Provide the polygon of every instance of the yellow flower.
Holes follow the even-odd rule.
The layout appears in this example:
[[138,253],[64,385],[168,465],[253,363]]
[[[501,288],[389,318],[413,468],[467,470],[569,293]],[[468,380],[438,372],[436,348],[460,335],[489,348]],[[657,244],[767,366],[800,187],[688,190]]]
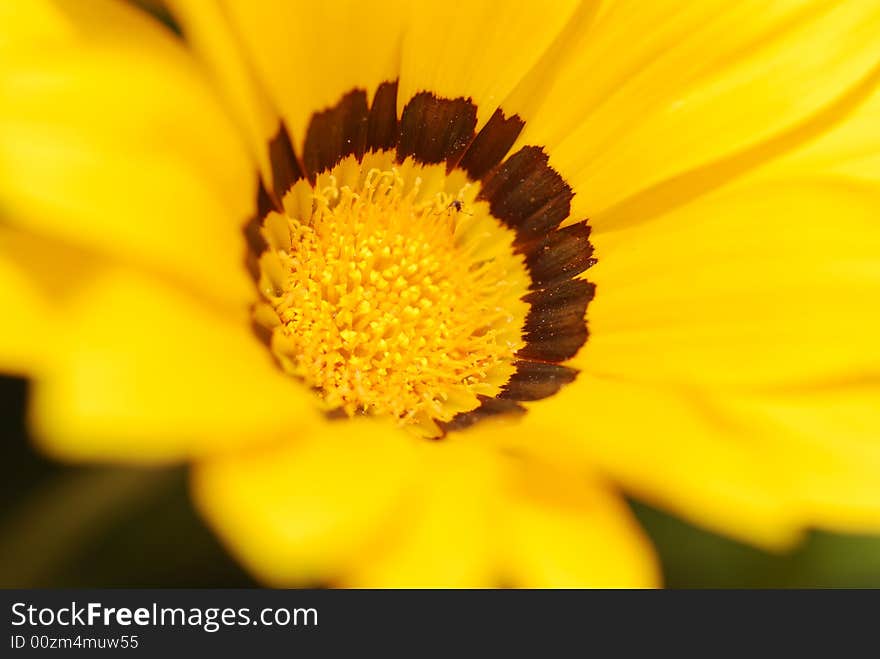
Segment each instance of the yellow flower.
[[867,531],[880,529],[879,311],[880,211],[880,8],[869,2],[582,1],[527,2],[168,2],[183,38],[135,8],[109,1],[0,4],[0,294],[6,310],[0,368],[33,378],[29,422],[40,447],[61,459],[149,464],[192,462],[194,500],[232,552],[268,584],[646,586],[659,583],[652,553],[617,492],[619,488],[715,530],[767,547],[788,547],[807,526]]

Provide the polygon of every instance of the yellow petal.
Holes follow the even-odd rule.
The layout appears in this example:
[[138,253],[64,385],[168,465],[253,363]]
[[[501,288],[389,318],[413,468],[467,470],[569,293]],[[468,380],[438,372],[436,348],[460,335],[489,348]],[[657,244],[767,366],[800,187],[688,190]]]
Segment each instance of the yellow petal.
[[0,48],[40,48],[52,45],[63,45],[82,44],[97,39],[121,42],[135,41],[146,47],[165,48],[172,33],[132,3],[116,0],[90,0],[86,2],[75,0],[33,0],[24,5],[8,2],[0,6]]
[[[738,154],[747,159],[750,150],[817,116],[871,74],[880,56],[880,9],[875,3],[778,0],[741,2],[669,0],[649,3],[627,0],[606,4],[595,20],[568,43],[569,58],[548,85],[547,93],[530,98],[532,106],[523,110],[527,123],[520,142],[548,146],[552,163],[574,187],[573,216],[590,217],[597,228],[647,219],[649,203],[660,206],[670,203],[669,195],[690,195],[711,183],[697,175],[704,166]],[[636,207],[624,201],[653,186],[668,183]],[[693,172],[687,187],[675,178]],[[757,161],[770,155],[759,150],[753,157]],[[778,148],[792,148],[791,139]]]
[[215,94],[195,61],[164,27],[121,3],[64,3],[62,14],[73,37],[44,37],[16,43],[4,52],[0,69],[0,199],[6,221],[157,270],[195,286],[216,298],[243,305],[253,294],[244,267],[233,267],[243,260],[242,228],[253,208],[257,173],[232,122],[226,117]]
[[224,103],[234,112],[237,123],[243,134],[247,135],[253,156],[259,163],[264,180],[272,181],[268,149],[269,140],[278,132],[279,120],[265,90],[259,82],[244,50],[243,44],[229,22],[225,13],[215,0],[168,0],[168,5],[182,28],[186,41],[202,62],[222,92]]
[[519,465],[503,510],[503,549],[507,575],[513,585],[527,587],[595,588],[654,587],[660,584],[659,568],[652,549],[627,506],[602,484],[589,475],[532,461]]
[[264,582],[278,586],[324,583],[354,587],[484,587],[504,584],[523,586],[649,586],[658,583],[653,554],[624,505],[583,475],[525,462],[496,452],[489,443],[470,437],[430,444],[368,422],[336,422],[271,448],[235,453],[201,463],[194,472],[193,489],[199,507],[233,552]]
[[5,315],[2,338],[0,342],[0,371],[19,375],[35,369],[44,360],[47,338],[44,331],[44,323],[50,316],[49,308],[37,286],[18,265],[0,256],[0,306],[8,311]]
[[384,529],[395,524],[398,511],[405,503],[407,493],[419,478],[412,437],[376,423],[327,422],[300,436],[264,449],[217,456],[197,464],[193,474],[193,492],[197,505],[233,554],[268,585],[283,586],[335,582],[348,567],[358,563],[380,539]]
[[76,38],[76,31],[60,7],[50,2],[34,1],[21,6],[17,6],[10,2],[0,4],[0,23],[4,28],[0,33],[0,49],[9,49],[38,41],[53,40],[68,40]]
[[834,126],[798,148],[765,164],[749,174],[748,180],[789,180],[812,179],[818,175],[876,184],[880,179],[880,88],[876,85],[856,97]]
[[[718,408],[718,400],[696,390],[683,390],[665,386],[642,386],[584,374],[553,397],[530,406],[527,419],[531,427],[531,441],[519,441],[520,450],[551,455],[553,459],[595,465],[636,497],[669,510],[710,529],[771,548],[788,548],[799,538],[806,519],[787,471],[790,463],[780,455],[767,454],[761,437],[751,437],[749,425]],[[554,437],[553,441],[538,441],[544,437]]]
[[[880,495],[875,484],[880,466],[880,418],[876,415],[877,381],[832,382],[795,389],[746,394],[659,386],[642,386],[584,375],[548,402],[534,405],[529,414],[532,441],[520,438],[518,448],[577,464],[584,461],[605,471],[634,495],[712,530],[772,549],[789,547],[806,528],[815,527],[844,532],[875,533],[880,529]],[[552,434],[555,442],[534,442],[534,438]]]
[[54,314],[43,331],[55,346],[53,364],[34,383],[29,418],[39,445],[53,455],[72,460],[126,461],[144,463],[180,460],[237,446],[262,442],[295,433],[314,421],[313,397],[271,362],[268,349],[255,338],[245,317],[222,316],[206,309],[199,300],[129,272],[108,270],[81,288]]
[[307,123],[313,113],[335,104],[343,94],[355,88],[364,89],[371,97],[380,83],[398,79],[401,31],[408,4],[402,0],[392,0],[379,6],[357,0],[344,0],[337,2],[275,2],[268,0],[257,0],[250,2],[228,2],[222,7],[235,28],[275,105],[284,117],[298,153],[302,153]]
[[877,412],[880,399],[880,377],[869,380],[826,383],[790,391],[738,397],[727,402],[732,414],[749,420],[754,429],[749,435],[763,438],[766,443],[765,456],[786,465],[784,476],[796,491],[806,519],[818,526],[839,531],[860,533],[880,531],[880,489],[877,484],[880,467],[880,416]]
[[427,90],[441,97],[473,99],[478,108],[478,126],[487,121],[494,111],[514,90],[550,47],[571,18],[580,3],[573,0],[554,0],[550,2],[523,2],[508,0],[432,0],[411,5],[411,17],[407,24],[403,40],[399,94],[399,104],[405,103],[416,93]]
[[[811,526],[854,532],[876,532],[880,525],[876,481],[880,432],[876,385],[880,364],[876,343],[880,317],[871,302],[880,293],[880,233],[877,228],[880,131],[880,94],[868,87],[852,97],[837,123],[789,152],[762,164],[718,191],[685,204],[650,222],[631,221],[593,233],[601,263],[589,272],[600,288],[589,312],[592,335],[577,363],[585,369],[581,390],[569,394],[582,397],[583,421],[577,421],[582,445],[600,465],[650,501],[662,504],[712,528],[769,545],[785,542],[784,533]],[[775,522],[781,535],[777,540],[766,537]],[[728,504],[737,489],[742,506]]]
[[593,236],[600,263],[588,273],[597,286],[597,295],[589,310],[590,339],[576,361],[589,372],[626,380],[699,386],[750,386],[795,383],[807,378],[823,378],[880,371],[876,338],[880,332],[880,309],[866,302],[880,296],[880,188],[828,177],[797,181],[757,181],[733,187],[682,208],[648,224],[614,232],[599,232]]
[[382,544],[363,560],[345,580],[345,585],[359,587],[490,587],[498,584],[499,575],[496,546],[500,539],[498,519],[504,512],[503,489],[506,477],[503,461],[484,449],[442,441],[419,445],[418,485],[407,498],[407,506],[400,509],[397,527],[384,535]]
[[556,0],[549,4],[483,0],[466,2],[386,2],[380,10],[368,3],[344,1],[331,4],[308,2],[281,4],[268,2],[228,3],[225,8],[239,30],[267,87],[288,123],[296,148],[301,150],[308,121],[312,114],[336,103],[343,94],[357,87],[372,95],[380,83],[399,79],[399,107],[418,92],[427,90],[441,96],[472,98],[479,107],[478,124],[483,124],[556,38],[578,5],[574,0]]
[[20,232],[0,224],[0,306],[7,310],[0,339],[0,371],[19,375],[36,374],[51,365],[58,347],[50,327],[59,318],[59,312],[72,294],[105,266],[94,256],[27,233]]

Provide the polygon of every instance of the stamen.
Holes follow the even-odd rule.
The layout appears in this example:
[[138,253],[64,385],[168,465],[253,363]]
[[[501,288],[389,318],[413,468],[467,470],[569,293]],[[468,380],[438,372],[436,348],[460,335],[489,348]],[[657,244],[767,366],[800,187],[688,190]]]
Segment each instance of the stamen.
[[268,143],[272,178],[261,183],[256,216],[246,226],[249,271],[256,274],[264,301],[254,306],[254,321],[268,331],[269,343],[282,368],[312,387],[332,418],[364,414],[389,417],[424,435],[434,437],[461,430],[490,416],[510,417],[526,413],[523,403],[550,397],[577,377],[577,371],[564,363],[579,351],[589,336],[585,313],[596,288],[583,274],[594,264],[588,221],[569,217],[574,191],[554,168],[544,148],[528,144],[511,153],[524,128],[525,120],[500,109],[477,131],[477,107],[470,98],[444,98],[424,90],[407,99],[398,115],[397,81],[380,83],[371,101],[366,89],[354,88],[310,119],[302,152],[297,155],[284,124]]
[[438,425],[479,407],[483,398],[498,396],[516,370],[517,353],[526,345],[522,335],[530,305],[522,300],[532,284],[523,257],[514,252],[515,233],[489,214],[489,203],[476,200],[477,190],[460,171],[448,174],[444,165],[417,165],[410,159],[398,164],[391,153],[373,153],[358,162],[351,156],[317,178],[314,187],[301,179],[284,198],[285,214],[270,212],[262,229],[269,248],[260,259],[260,290],[268,303],[255,311],[255,318],[272,331],[271,347],[284,368],[314,389],[327,408],[351,416],[362,413],[390,417],[428,437],[441,434]]

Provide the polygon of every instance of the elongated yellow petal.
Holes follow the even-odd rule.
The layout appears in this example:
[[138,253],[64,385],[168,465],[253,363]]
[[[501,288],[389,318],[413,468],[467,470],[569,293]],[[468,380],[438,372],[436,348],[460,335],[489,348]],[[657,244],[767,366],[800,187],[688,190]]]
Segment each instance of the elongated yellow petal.
[[[880,9],[873,3],[781,0],[740,2],[669,0],[649,3],[625,0],[606,4],[592,23],[572,36],[568,44],[570,54],[555,77],[550,75],[547,93],[530,97],[522,112],[528,121],[520,142],[548,146],[552,163],[575,188],[574,216],[591,218],[596,228],[645,220],[674,195],[686,197],[712,183],[693,174],[686,185],[673,185],[677,177],[735,155],[743,160],[739,167],[753,166],[776,151],[792,148],[803,135],[749,155],[749,151],[810,120],[828,123],[837,117],[820,117],[822,111],[868,76],[880,57],[880,42],[875,38],[880,24]],[[624,204],[624,200],[654,185],[671,184],[635,205]]]
[[796,383],[804,379],[860,374],[880,371],[880,354],[875,345],[880,327],[880,309],[864,302],[880,296],[880,227],[876,221],[880,210],[880,188],[837,178],[816,178],[802,181],[766,181],[737,186],[687,206],[649,224],[593,236],[601,262],[589,272],[598,289],[588,317],[592,335],[577,361],[589,372],[665,386],[675,382],[698,386],[751,386]]
[[[582,396],[581,442],[604,467],[636,491],[715,528],[763,543],[776,518],[779,530],[811,525],[861,532],[880,529],[880,506],[876,494],[880,424],[876,409],[880,357],[876,345],[880,316],[871,301],[880,294],[880,232],[877,228],[880,133],[880,93],[867,89],[830,127],[791,150],[744,173],[720,190],[682,205],[649,222],[631,221],[593,233],[600,263],[589,272],[599,289],[590,310],[591,338],[576,362],[586,370],[573,396]],[[606,444],[601,427],[630,438],[635,421],[644,439],[630,446]],[[727,503],[737,490],[745,503],[729,514]],[[705,476],[691,479],[687,466]],[[621,400],[612,406],[614,390]]]
[[24,270],[6,259],[0,259],[0,306],[7,310],[0,347],[0,371],[5,373],[24,374],[38,368],[51,348],[50,339],[43,330],[45,321],[51,316],[41,292]]
[[789,546],[808,526],[848,532],[876,532],[880,527],[880,503],[875,478],[880,466],[880,421],[876,415],[877,380],[827,382],[782,390],[740,393],[667,386],[640,385],[585,375],[558,396],[529,410],[530,422],[536,425],[532,437],[554,433],[559,440],[551,444],[520,441],[521,450],[550,454],[555,458],[597,465],[635,495],[718,532],[771,548]]
[[89,254],[0,224],[0,306],[7,311],[0,336],[0,372],[22,375],[35,375],[50,367],[59,349],[52,327],[64,306],[73,294],[106,266]]
[[[253,291],[243,267],[234,267],[243,261],[242,227],[252,212],[257,172],[232,122],[226,116],[193,59],[167,30],[119,3],[59,3],[72,36],[48,36],[15,42],[5,49],[0,68],[0,197],[5,221],[165,272],[203,290],[213,297],[243,305]],[[108,5],[106,21],[98,9]]]
[[395,2],[383,4],[382,8],[360,2],[324,3],[303,2],[286,4],[269,2],[227,3],[224,7],[241,34],[265,82],[288,122],[296,147],[301,148],[310,115],[336,103],[343,94],[357,87],[372,95],[380,83],[399,79],[399,107],[422,90],[450,98],[472,98],[479,108],[478,126],[485,122],[542,55],[564,27],[578,4],[575,0],[560,0],[549,3],[497,1],[445,2],[433,0],[413,3]]
[[4,28],[0,33],[0,49],[9,49],[38,41],[53,40],[74,40],[77,35],[76,30],[60,7],[50,2],[35,1],[19,6],[11,2],[0,3],[0,23]]
[[363,587],[491,587],[499,584],[499,542],[503,542],[499,517],[505,511],[504,489],[508,474],[505,462],[481,447],[446,445],[438,444],[420,445],[419,486],[408,496],[406,506],[400,510],[398,525],[383,536],[382,542],[345,580],[345,585]]
[[649,543],[623,501],[619,500],[605,485],[582,473],[564,468],[553,468],[539,462],[522,465],[517,471],[503,513],[504,562],[513,585],[529,587],[571,587],[641,588],[658,586],[660,582],[658,566]]
[[335,582],[347,568],[360,561],[381,538],[383,531],[396,523],[397,514],[405,504],[408,492],[419,479],[412,437],[371,422],[327,422],[307,434],[259,451],[239,452],[211,458],[194,467],[193,492],[198,507],[235,555],[266,583],[279,586]]
[[172,38],[171,33],[145,12],[137,8],[134,3],[116,0],[33,0],[23,5],[12,2],[4,2],[0,8],[0,48],[38,48],[53,45],[82,45],[94,40],[112,41],[150,48],[166,49]]
[[[551,399],[532,405],[528,414],[532,440],[524,441],[514,432],[508,436],[519,441],[520,450],[552,455],[553,459],[592,464],[621,484],[627,492],[709,528],[767,547],[789,547],[797,540],[804,525],[809,523],[787,470],[790,463],[779,454],[766,455],[762,438],[751,435],[749,426],[718,408],[719,400],[701,391],[637,385],[584,374]],[[552,442],[537,439],[553,436]]]
[[832,127],[795,149],[766,163],[749,174],[744,183],[759,180],[769,182],[792,179],[810,181],[819,176],[828,176],[846,180],[876,184],[880,181],[880,86],[875,85],[863,92]]
[[737,397],[727,402],[732,415],[749,421],[754,429],[750,434],[766,441],[764,455],[786,465],[784,477],[796,491],[805,518],[816,525],[846,532],[876,532],[880,527],[880,490],[877,486],[877,475],[880,471],[880,416],[877,412],[880,398],[880,376],[860,380],[829,382],[787,391],[765,392],[758,395]]
[[235,27],[272,99],[286,121],[297,150],[301,154],[307,124],[312,114],[336,103],[343,94],[355,88],[363,89],[371,96],[380,83],[398,79],[401,32],[407,11],[407,3],[400,0],[385,2],[380,6],[355,0],[345,0],[333,3],[313,2],[275,2],[268,0],[249,2],[225,2],[222,8]]
[[399,102],[404,103],[417,93],[426,90],[447,98],[471,98],[478,106],[478,126],[485,122],[537,63],[567,24],[579,5],[576,0],[554,0],[550,2],[524,2],[516,0],[433,0],[424,2],[411,3],[411,17],[406,27],[402,51]]
[[248,451],[201,463],[194,472],[193,488],[198,505],[232,550],[261,578],[274,586],[319,583],[359,587],[486,587],[500,584],[531,587],[564,586],[653,586],[658,582],[653,554],[623,505],[580,472],[556,470],[547,463],[540,467],[487,450],[492,443],[475,438],[448,444],[427,444],[369,422],[336,422],[315,429],[313,433],[265,450]]
[[279,118],[244,51],[244,45],[229,22],[225,13],[216,0],[169,0],[168,5],[181,25],[188,45],[195,51],[220,89],[225,104],[234,111],[238,126],[248,138],[251,151],[258,162],[265,181],[272,181],[271,167],[269,161],[268,142],[279,130]]
[[29,418],[38,443],[51,454],[71,460],[122,460],[142,462],[168,462],[206,454],[245,444],[249,445],[295,435],[313,422],[313,398],[294,381],[280,372],[243,317],[226,317],[206,310],[198,300],[126,271],[107,271],[76,292],[43,330],[58,347],[51,368],[40,374],[34,385]]

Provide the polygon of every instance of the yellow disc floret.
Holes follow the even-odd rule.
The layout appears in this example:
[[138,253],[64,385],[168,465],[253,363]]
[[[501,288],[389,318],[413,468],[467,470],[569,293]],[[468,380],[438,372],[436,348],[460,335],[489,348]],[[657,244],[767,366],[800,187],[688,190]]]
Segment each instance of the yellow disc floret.
[[270,248],[261,256],[261,291],[267,301],[256,308],[256,319],[271,330],[271,348],[284,368],[314,389],[330,410],[340,410],[350,416],[361,413],[391,417],[427,436],[440,434],[437,424],[480,406],[478,396],[496,396],[514,371],[515,353],[523,346],[522,329],[529,306],[520,299],[528,290],[529,278],[521,257],[513,253],[513,233],[490,215],[487,203],[475,200],[477,189],[458,172],[447,175],[445,167],[395,163],[389,154],[368,154],[361,163],[350,157],[318,178],[314,186],[301,180],[284,198],[285,213],[269,213],[262,229]]

